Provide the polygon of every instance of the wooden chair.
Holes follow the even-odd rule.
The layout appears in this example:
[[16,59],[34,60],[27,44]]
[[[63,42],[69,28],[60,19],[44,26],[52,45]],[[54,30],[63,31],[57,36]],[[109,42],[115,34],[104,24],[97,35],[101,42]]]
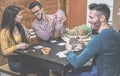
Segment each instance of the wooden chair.
[[20,74],[15,72],[11,71],[8,65],[8,61],[7,58],[2,55],[1,48],[0,49],[0,76],[1,76],[1,73],[10,74],[8,75],[15,76],[20,76]]
[[15,76],[20,76],[20,74],[16,72],[11,71],[7,63],[0,66],[0,76],[1,74],[1,73],[10,74],[8,75]]
[[28,40],[30,44],[34,44],[38,42],[39,40],[34,31],[32,30],[34,29],[30,29],[28,30],[30,34],[30,36]]

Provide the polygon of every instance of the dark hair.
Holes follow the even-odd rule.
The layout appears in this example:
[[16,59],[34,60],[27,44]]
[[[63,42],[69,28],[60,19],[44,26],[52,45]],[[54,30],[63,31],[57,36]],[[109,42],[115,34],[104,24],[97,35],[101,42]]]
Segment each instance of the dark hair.
[[29,9],[31,9],[35,7],[35,6],[39,6],[41,9],[42,7],[41,3],[40,3],[36,1],[35,1],[31,3],[29,7]]
[[108,6],[106,5],[108,4],[99,4],[93,3],[89,5],[89,9],[92,10],[97,10],[97,11],[102,13],[102,14],[106,16],[106,20],[108,21],[110,16],[110,10]]
[[9,6],[5,9],[3,14],[2,19],[1,29],[5,29],[3,28],[8,29],[10,37],[11,37],[12,40],[13,38],[14,43],[17,44],[14,38],[13,33],[15,26],[17,27],[20,34],[23,42],[27,42],[27,40],[25,36],[25,32],[23,26],[22,27],[21,23],[16,23],[15,21],[16,15],[22,10],[20,8],[14,5],[11,5]]

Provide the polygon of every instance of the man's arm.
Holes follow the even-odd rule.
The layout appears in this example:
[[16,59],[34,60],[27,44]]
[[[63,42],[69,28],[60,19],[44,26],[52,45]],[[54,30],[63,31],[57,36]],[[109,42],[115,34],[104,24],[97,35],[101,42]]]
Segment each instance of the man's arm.
[[75,69],[82,66],[93,57],[97,54],[100,49],[99,50],[99,45],[97,39],[93,39],[95,40],[91,40],[85,49],[78,55],[77,55],[73,52],[69,52],[67,58],[68,62],[72,65],[73,65]]

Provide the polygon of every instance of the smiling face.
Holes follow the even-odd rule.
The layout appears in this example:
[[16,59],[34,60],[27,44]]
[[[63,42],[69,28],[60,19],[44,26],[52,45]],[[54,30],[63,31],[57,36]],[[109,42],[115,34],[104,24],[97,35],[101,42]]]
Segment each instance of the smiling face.
[[43,14],[41,8],[38,6],[36,6],[31,9],[32,13],[35,17],[36,19],[40,20],[42,18]]
[[15,20],[17,23],[21,23],[23,16],[22,17],[22,12],[20,11],[16,16]]
[[97,11],[95,10],[91,10],[90,12],[88,21],[91,25],[92,29],[96,31],[97,33],[101,25],[100,17],[97,15]]

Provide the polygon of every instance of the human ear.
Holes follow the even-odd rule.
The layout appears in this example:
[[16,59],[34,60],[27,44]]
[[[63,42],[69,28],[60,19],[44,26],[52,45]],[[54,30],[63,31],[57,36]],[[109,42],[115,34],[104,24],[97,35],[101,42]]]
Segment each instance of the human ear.
[[105,21],[106,18],[105,15],[103,15],[100,17],[100,21],[103,21],[101,22]]

